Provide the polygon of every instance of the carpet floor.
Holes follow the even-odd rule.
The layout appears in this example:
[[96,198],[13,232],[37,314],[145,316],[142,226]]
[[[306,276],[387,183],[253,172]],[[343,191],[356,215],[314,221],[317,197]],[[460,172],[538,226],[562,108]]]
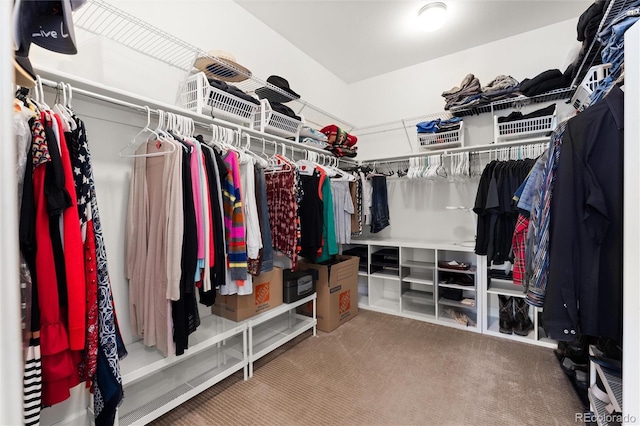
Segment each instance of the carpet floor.
[[153,425],[435,425],[575,425],[575,413],[582,413],[582,406],[550,349],[394,316],[361,310],[358,316],[331,333],[319,332],[316,338],[308,332],[256,363],[254,377],[244,382],[242,374],[237,373],[156,420]]

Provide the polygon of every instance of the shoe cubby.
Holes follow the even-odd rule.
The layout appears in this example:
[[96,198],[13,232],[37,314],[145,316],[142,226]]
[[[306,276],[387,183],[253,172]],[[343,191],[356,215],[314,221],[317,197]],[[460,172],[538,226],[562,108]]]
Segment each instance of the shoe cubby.
[[421,282],[403,281],[401,283],[401,309],[402,313],[409,315],[421,316],[435,319],[435,302],[433,280],[430,285],[425,280]]
[[369,306],[369,275],[368,271],[369,263],[369,245],[353,243],[351,244],[346,244],[342,246],[342,255],[354,256],[359,258],[358,283],[358,306],[365,308]]
[[358,244],[350,244],[342,246],[342,255],[355,256],[359,258],[359,275],[364,276],[368,275],[368,263],[369,249],[368,245]]
[[371,275],[369,278],[369,293],[368,298],[369,306],[381,311],[396,313],[400,312],[401,293],[400,288],[400,283],[399,279],[392,279]]
[[438,311],[438,320],[443,323],[461,328],[476,329],[478,325],[478,317],[476,311],[463,305],[459,305],[453,306],[449,305],[445,305],[439,302]]
[[438,250],[436,254],[435,277],[435,292],[437,299],[437,318],[442,322],[453,324],[463,327],[479,330],[478,315],[478,301],[477,258],[474,253],[451,250]]
[[358,275],[358,302],[359,306],[365,306],[365,307],[369,305],[369,280],[367,276]]
[[371,277],[390,278],[394,278],[399,280],[399,247],[379,246],[381,247],[371,247],[369,272]]
[[[485,323],[483,326],[483,333],[518,341],[537,344],[543,346],[555,348],[556,342],[548,338],[542,326],[541,316],[542,308],[532,307],[525,303],[526,296],[522,286],[514,284],[512,280],[504,278],[498,278],[500,274],[491,274],[495,276],[487,278],[487,286],[485,294]],[[514,331],[505,333],[500,331],[500,295],[510,299],[515,303],[519,303],[526,307],[529,317],[533,324],[532,328],[526,335],[518,334]],[[515,312],[514,308],[511,312]]]
[[435,269],[435,250],[431,249],[401,247],[401,293],[402,297],[401,309],[402,313],[408,316],[429,319],[435,319],[435,300],[434,291]]

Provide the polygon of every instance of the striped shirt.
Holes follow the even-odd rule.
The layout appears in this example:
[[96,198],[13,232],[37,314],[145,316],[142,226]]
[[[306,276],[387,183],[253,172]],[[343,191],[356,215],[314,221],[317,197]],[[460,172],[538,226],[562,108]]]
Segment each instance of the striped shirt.
[[224,161],[229,171],[226,178],[222,183],[222,188],[227,255],[227,261],[231,280],[242,281],[237,284],[242,286],[247,278],[247,258],[246,235],[245,218],[241,196],[239,164],[237,154],[230,150],[224,157]]

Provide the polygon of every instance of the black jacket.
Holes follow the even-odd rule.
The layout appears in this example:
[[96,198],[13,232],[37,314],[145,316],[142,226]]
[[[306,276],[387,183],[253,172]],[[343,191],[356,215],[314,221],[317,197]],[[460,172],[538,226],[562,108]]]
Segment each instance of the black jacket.
[[620,342],[622,337],[623,181],[624,119],[624,94],[616,85],[608,96],[569,121],[563,139],[551,207],[550,226],[551,235],[549,248],[550,262],[548,283],[543,315],[544,328],[552,339],[571,340],[579,333],[595,336],[605,336]]

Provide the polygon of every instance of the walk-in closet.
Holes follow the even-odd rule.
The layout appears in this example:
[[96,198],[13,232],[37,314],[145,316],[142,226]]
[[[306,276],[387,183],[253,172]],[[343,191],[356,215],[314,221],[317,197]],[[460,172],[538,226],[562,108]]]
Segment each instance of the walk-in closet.
[[544,424],[631,425],[640,423],[640,291],[635,283],[640,255],[640,119],[640,0],[508,1],[277,1],[15,0],[0,3],[0,140],[5,155],[0,157],[0,260],[4,290],[0,303],[0,373],[0,424],[15,425],[381,425]]

